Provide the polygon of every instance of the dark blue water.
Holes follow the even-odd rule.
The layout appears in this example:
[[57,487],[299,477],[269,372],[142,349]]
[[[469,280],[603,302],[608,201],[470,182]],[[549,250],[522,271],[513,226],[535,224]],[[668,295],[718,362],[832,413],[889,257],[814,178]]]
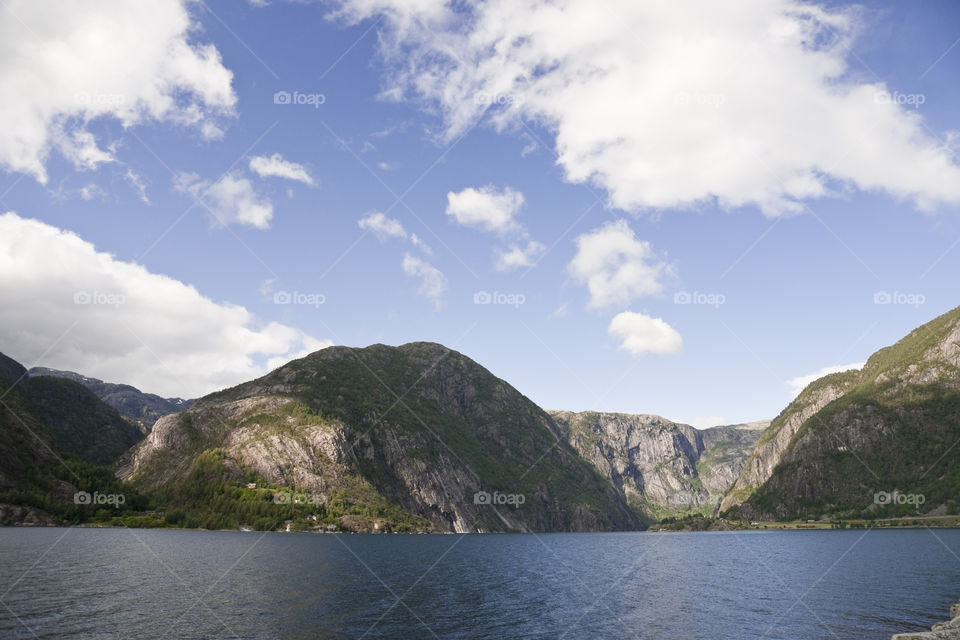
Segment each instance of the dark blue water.
[[945,618],[950,604],[960,596],[960,530],[738,532],[734,533],[378,536],[152,530],[0,528],[0,638],[660,638],[885,638],[895,632],[915,630]]

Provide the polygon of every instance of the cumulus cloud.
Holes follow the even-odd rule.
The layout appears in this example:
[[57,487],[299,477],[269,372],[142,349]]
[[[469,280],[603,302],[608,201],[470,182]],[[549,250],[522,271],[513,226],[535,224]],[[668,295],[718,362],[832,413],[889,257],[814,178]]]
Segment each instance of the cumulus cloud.
[[479,188],[468,187],[458,192],[448,192],[446,212],[457,224],[497,234],[508,245],[495,248],[495,270],[506,271],[519,267],[533,266],[546,249],[542,244],[529,238],[529,234],[526,228],[518,222],[517,215],[525,203],[524,195],[508,186],[500,190],[490,184]]
[[29,174],[42,183],[47,183],[46,163],[51,150],[55,149],[82,171],[114,160],[113,149],[102,147],[87,126],[97,118],[113,118],[127,128],[149,120],[194,127],[205,137],[216,137],[222,133],[217,121],[233,114],[236,97],[231,87],[232,73],[223,66],[219,53],[212,45],[195,42],[197,29],[189,13],[187,0],[147,0],[125,3],[79,3],[61,0],[40,3],[28,0],[6,0],[0,27],[0,80],[7,98],[0,103],[0,167]]
[[619,349],[626,351],[635,356],[641,356],[646,354],[665,355],[679,353],[682,349],[682,339],[679,333],[660,318],[655,318],[636,312],[624,311],[615,316],[611,321],[608,327],[608,334],[620,340]]
[[499,248],[495,249],[495,268],[499,271],[506,271],[520,267],[527,267],[534,266],[538,258],[544,253],[545,249],[543,244],[533,240],[528,240],[525,245],[512,245],[507,248]]
[[849,370],[861,370],[866,362],[858,362],[844,365],[826,366],[813,373],[792,378],[786,382],[791,389],[791,393],[795,397],[809,384],[818,379],[829,374],[841,372]]
[[385,98],[416,101],[441,118],[441,139],[453,140],[481,120],[502,131],[522,132],[525,121],[537,122],[552,134],[559,163],[569,181],[594,184],[608,191],[610,205],[626,210],[691,207],[714,202],[723,207],[756,206],[769,215],[801,211],[803,201],[849,190],[877,190],[914,201],[919,208],[960,203],[960,168],[952,148],[959,136],[945,131],[943,145],[914,108],[891,98],[894,88],[880,81],[867,81],[851,67],[849,48],[862,26],[856,10],[794,0],[744,0],[733,5],[707,0],[676,2],[637,2],[633,0],[495,0],[479,3],[456,3],[437,0],[340,0],[337,15],[350,22],[377,16],[382,19],[381,52],[386,63]]
[[443,296],[447,288],[447,280],[443,273],[433,266],[416,256],[406,253],[403,258],[402,265],[403,272],[409,276],[418,278],[421,282],[417,292],[432,300],[436,309],[441,308]]
[[458,192],[448,192],[446,214],[462,225],[497,233],[505,233],[516,231],[519,227],[515,217],[525,201],[523,194],[508,187],[498,191],[492,184],[477,189],[470,187]]
[[259,376],[285,361],[330,345],[288,325],[260,321],[244,307],[210,300],[192,286],[99,251],[93,245],[74,234],[35,220],[22,218],[11,212],[0,216],[0,322],[0,350],[28,366],[37,365],[72,370],[107,380],[132,384],[144,390],[167,396],[195,397]]
[[398,220],[388,217],[384,214],[379,212],[374,212],[362,218],[358,221],[358,226],[362,229],[367,230],[372,232],[382,241],[392,238],[397,238],[406,239],[408,235],[402,224]]
[[181,173],[174,180],[175,189],[182,193],[188,193],[201,200],[218,225],[240,224],[260,229],[268,229],[273,215],[273,206],[270,200],[256,192],[250,180],[235,173],[227,174],[214,183],[201,179],[198,175],[190,173]]
[[651,246],[648,242],[638,240],[626,221],[621,219],[603,225],[576,238],[577,253],[568,266],[568,271],[575,282],[586,285],[590,295],[587,307],[598,309],[617,305],[622,306],[641,296],[659,293],[663,288],[661,281],[668,269],[667,265],[655,256]]
[[315,184],[313,179],[305,167],[297,163],[285,160],[280,153],[275,153],[270,156],[254,156],[249,159],[249,169],[261,177],[277,177],[300,182],[311,186]]

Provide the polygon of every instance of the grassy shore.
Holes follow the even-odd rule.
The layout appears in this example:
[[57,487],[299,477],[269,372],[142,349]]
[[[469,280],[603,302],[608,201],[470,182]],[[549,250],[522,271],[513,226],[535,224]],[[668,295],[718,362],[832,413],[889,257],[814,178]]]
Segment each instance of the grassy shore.
[[652,525],[649,530],[653,532],[747,530],[797,530],[842,529],[897,528],[960,528],[960,515],[946,515],[942,516],[918,516],[876,519],[849,519],[789,521],[751,521],[716,519],[696,516],[667,521]]

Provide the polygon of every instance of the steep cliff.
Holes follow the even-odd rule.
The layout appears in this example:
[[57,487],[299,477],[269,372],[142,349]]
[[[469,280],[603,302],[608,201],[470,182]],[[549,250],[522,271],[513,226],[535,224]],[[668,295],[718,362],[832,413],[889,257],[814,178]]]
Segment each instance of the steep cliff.
[[814,400],[815,411],[797,412],[796,427],[777,460],[767,460],[764,467],[772,469],[765,481],[734,511],[748,518],[814,518],[837,515],[905,515],[932,511],[960,513],[960,394],[960,309],[955,309],[918,328],[892,346],[880,350],[870,357],[862,371],[833,375],[813,383],[800,395]]
[[762,485],[769,479],[791,441],[804,422],[816,414],[828,404],[842,395],[853,383],[858,375],[858,371],[847,371],[828,375],[809,384],[770,424],[760,437],[755,449],[750,456],[741,472],[720,505],[720,512],[724,512],[743,503]]
[[700,430],[653,415],[638,415],[614,413],[551,411],[566,440],[604,476],[610,478],[632,509],[645,517],[658,519],[691,513],[713,514],[742,468],[767,422],[762,422]]

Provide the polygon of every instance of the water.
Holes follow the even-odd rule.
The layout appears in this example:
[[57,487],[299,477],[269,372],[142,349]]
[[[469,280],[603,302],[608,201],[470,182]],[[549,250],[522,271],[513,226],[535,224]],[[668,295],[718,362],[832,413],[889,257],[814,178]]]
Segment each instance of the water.
[[157,530],[0,528],[0,638],[517,638],[844,638],[887,638],[891,633],[915,630],[941,620],[960,593],[960,530],[738,532],[734,533],[375,536]]

